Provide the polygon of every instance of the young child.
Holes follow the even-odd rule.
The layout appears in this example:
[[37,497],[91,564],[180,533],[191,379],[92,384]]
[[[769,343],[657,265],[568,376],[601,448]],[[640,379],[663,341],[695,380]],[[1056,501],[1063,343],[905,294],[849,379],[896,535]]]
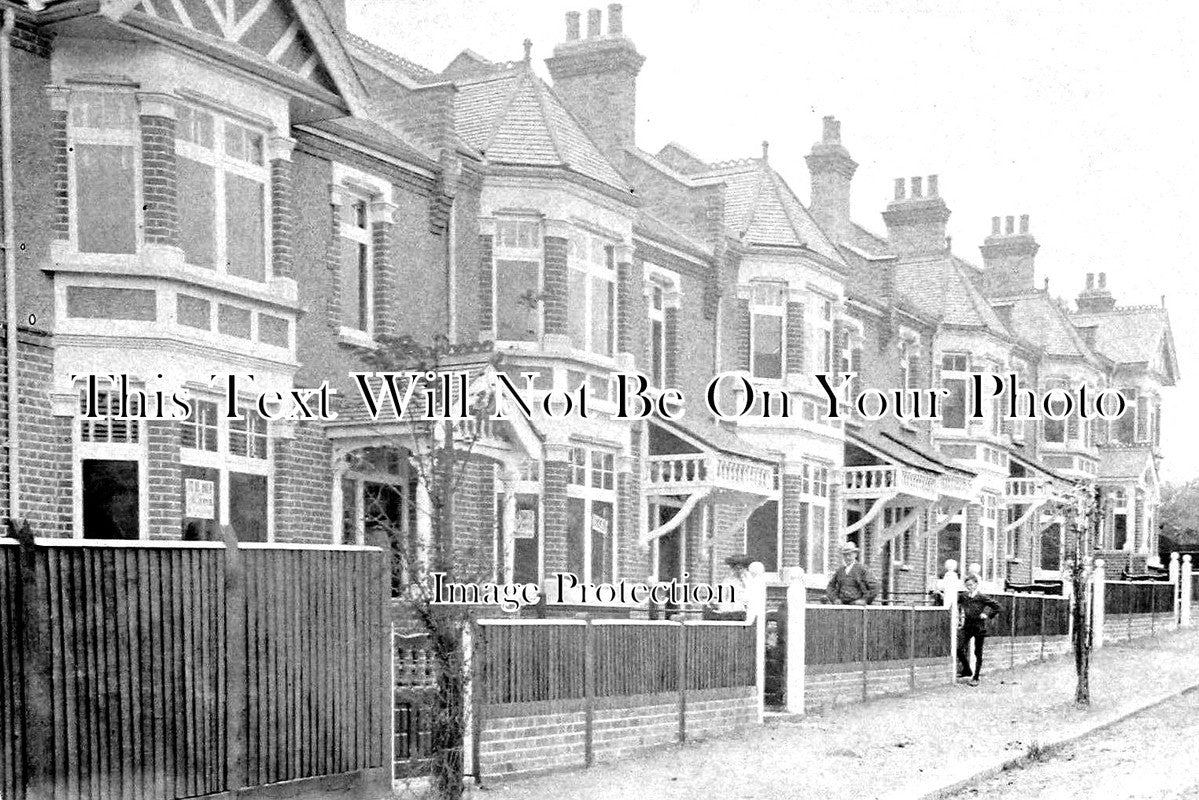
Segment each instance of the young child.
[[[958,635],[957,656],[959,664],[958,678],[971,677],[970,685],[977,686],[980,681],[982,660],[988,620],[996,618],[1001,610],[999,604],[979,591],[979,577],[974,574],[968,574],[964,580],[965,591],[959,594],[958,605],[961,622]],[[971,639],[974,644],[974,665],[971,673],[969,659],[969,648]]]

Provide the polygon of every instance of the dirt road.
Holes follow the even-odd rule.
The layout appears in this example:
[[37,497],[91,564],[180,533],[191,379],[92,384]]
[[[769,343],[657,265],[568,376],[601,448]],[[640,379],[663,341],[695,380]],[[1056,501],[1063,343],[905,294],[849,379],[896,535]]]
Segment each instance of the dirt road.
[[1027,798],[1053,798],[1119,800],[1179,800],[1183,798],[1199,798],[1199,761],[1195,755],[1195,743],[1199,738],[1199,690],[1145,712],[1086,738],[1043,760],[1034,760],[1025,767],[1006,772],[961,792],[958,797],[992,800],[1023,800]]

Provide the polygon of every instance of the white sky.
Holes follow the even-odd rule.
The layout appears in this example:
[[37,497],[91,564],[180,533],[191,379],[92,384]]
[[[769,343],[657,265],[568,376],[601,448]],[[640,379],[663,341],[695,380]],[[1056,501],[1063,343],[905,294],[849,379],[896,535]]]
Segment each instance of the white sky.
[[[842,140],[860,166],[854,180],[854,216],[861,224],[884,233],[881,217],[896,177],[935,174],[953,215],[949,225],[955,252],[976,263],[992,216],[1028,214],[1040,247],[1037,284],[1048,276],[1051,292],[1073,299],[1084,284],[1084,273],[1104,271],[1119,304],[1157,304],[1165,294],[1180,358],[1181,385],[1166,393],[1163,473],[1170,481],[1199,476],[1199,423],[1187,417],[1199,398],[1199,354],[1188,347],[1199,332],[1199,280],[1192,255],[1199,252],[1199,227],[1193,223],[1199,192],[1199,163],[1195,150],[1199,14],[1194,3],[1034,2],[976,3],[885,0],[777,0],[625,0],[623,29],[647,58],[638,80],[638,144],[650,152],[675,139],[708,160],[757,156],[763,139],[771,141],[770,160],[806,203],[809,182],[803,157],[820,134],[820,117],[830,113],[842,120]],[[347,0],[350,30],[438,71],[465,47],[494,60],[517,60],[525,37],[532,39],[534,62],[548,80],[543,61],[565,36],[565,11],[581,11],[585,36],[587,8],[602,7],[607,27],[606,4],[550,0]]]

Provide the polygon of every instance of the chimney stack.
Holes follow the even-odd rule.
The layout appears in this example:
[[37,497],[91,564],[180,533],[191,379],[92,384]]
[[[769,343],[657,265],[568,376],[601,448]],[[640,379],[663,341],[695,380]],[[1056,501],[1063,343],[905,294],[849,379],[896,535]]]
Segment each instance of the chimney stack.
[[1101,271],[1098,275],[1098,283],[1096,287],[1094,274],[1087,273],[1086,288],[1079,294],[1076,301],[1079,312],[1086,313],[1099,313],[1112,311],[1117,303],[1106,286],[1106,273]]
[[608,31],[609,35],[618,35],[622,34],[622,8],[621,4],[613,3],[608,5],[608,12],[609,16]]
[[1004,233],[999,232],[1000,217],[992,217],[992,231],[980,248],[984,264],[983,282],[984,294],[998,295],[1035,290],[1034,258],[1039,246],[1029,231],[1029,215],[1020,215],[1019,229],[1017,233],[1015,216],[1009,215],[1004,218]]
[[883,213],[891,244],[900,255],[907,256],[943,253],[947,250],[947,223],[951,213],[939,192],[939,177],[935,175],[910,177],[905,195],[904,179],[895,179],[895,197]]
[[622,153],[625,148],[634,146],[636,137],[636,78],[644,61],[633,43],[623,33],[623,6],[617,2],[608,5],[608,35],[601,35],[602,13],[598,8],[587,11],[587,32],[584,40],[578,37],[579,12],[568,12],[566,41],[555,46],[552,57],[546,60],[555,90],[566,106],[610,159],[619,164],[623,159]]
[[822,119],[822,139],[814,144],[805,159],[809,169],[811,184],[810,210],[818,224],[836,244],[847,239],[852,226],[851,209],[851,181],[858,166],[841,142],[841,122],[829,114]]

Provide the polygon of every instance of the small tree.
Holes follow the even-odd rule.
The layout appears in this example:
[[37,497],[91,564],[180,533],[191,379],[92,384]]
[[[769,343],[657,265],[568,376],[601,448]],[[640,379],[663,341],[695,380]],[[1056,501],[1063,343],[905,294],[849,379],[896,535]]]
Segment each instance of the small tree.
[[[428,506],[404,517],[427,515],[432,542],[428,552],[421,552],[408,538],[400,521],[390,518],[384,509],[370,515],[375,536],[385,536],[392,555],[393,593],[405,597],[430,640],[436,675],[436,692],[432,715],[431,745],[432,755],[431,782],[434,796],[442,800],[457,800],[463,793],[466,717],[467,655],[462,644],[472,619],[469,608],[435,603],[429,573],[444,573],[446,583],[490,579],[491,575],[462,574],[471,571],[456,559],[454,497],[461,487],[485,420],[491,413],[494,398],[484,391],[468,399],[469,420],[420,423],[421,410],[406,410],[413,423],[406,435],[391,435],[388,443],[406,454],[401,460],[405,512],[412,501],[406,494],[411,479],[427,491]],[[371,368],[380,372],[440,373],[453,348],[444,337],[437,337],[432,346],[422,345],[410,337],[380,337],[380,347],[366,360]],[[433,382],[434,401],[447,407],[453,398],[442,398],[440,382]]]
[[1092,637],[1090,627],[1091,578],[1093,573],[1093,547],[1097,537],[1101,515],[1099,490],[1093,486],[1084,484],[1077,487],[1063,508],[1069,540],[1067,547],[1066,577],[1070,580],[1074,599],[1073,610],[1073,646],[1076,675],[1075,705],[1087,708],[1090,704],[1089,672]]

